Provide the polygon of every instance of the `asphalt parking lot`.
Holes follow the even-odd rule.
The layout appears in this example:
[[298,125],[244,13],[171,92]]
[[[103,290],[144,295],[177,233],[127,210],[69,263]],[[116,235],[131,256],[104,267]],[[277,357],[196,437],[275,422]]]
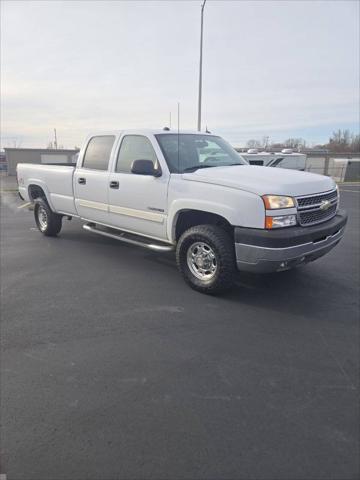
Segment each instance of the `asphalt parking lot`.
[[178,273],[172,254],[156,254],[82,231],[80,221],[65,222],[60,237],[44,238],[35,228],[32,212],[20,207],[23,203],[11,192],[3,193],[1,225],[2,246],[1,409],[2,432],[1,441],[2,470],[8,480],[211,479],[354,479],[359,477],[359,248],[360,185],[342,185],[340,201],[350,216],[345,238],[329,255],[298,270],[263,276],[239,275],[236,288],[222,297],[203,296],[187,287]]

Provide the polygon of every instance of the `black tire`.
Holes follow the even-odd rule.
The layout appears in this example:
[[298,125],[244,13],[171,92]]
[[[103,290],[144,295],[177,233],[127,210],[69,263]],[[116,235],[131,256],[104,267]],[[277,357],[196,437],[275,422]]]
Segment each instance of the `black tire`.
[[[213,225],[198,225],[185,231],[180,238],[177,244],[176,255],[177,265],[187,284],[192,288],[202,293],[209,294],[217,294],[226,291],[232,287],[234,279],[236,260],[235,262],[234,242],[228,233],[220,227]],[[190,259],[196,257],[196,252],[197,246],[202,242],[206,245],[205,252],[209,252],[208,246],[210,249],[210,257],[206,257],[208,262],[205,267],[209,267],[209,273],[211,268],[215,268],[215,271],[210,273],[210,278],[200,278],[196,275],[201,275],[200,271],[197,271],[198,265],[195,265],[196,261]],[[188,262],[188,255],[191,257]],[[212,258],[211,262],[208,258]]]
[[62,216],[55,213],[51,210],[46,200],[42,198],[35,199],[34,215],[36,224],[41,233],[42,233],[46,236],[56,236],[60,231],[62,227]]

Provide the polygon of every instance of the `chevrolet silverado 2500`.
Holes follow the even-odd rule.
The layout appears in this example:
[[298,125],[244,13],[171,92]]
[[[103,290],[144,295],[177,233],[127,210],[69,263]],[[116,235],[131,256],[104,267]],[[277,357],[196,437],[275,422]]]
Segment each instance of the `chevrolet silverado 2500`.
[[19,194],[24,200],[33,202],[36,225],[44,235],[55,236],[60,232],[63,218],[77,217],[86,222],[83,228],[92,232],[158,251],[176,250],[177,265],[185,280],[192,288],[205,293],[216,293],[231,287],[236,269],[255,272],[282,271],[313,261],[330,251],[342,238],[347,220],[347,214],[339,208],[339,196],[337,186],[331,178],[310,173],[256,166],[251,166],[221,137],[206,133],[174,133],[170,131],[137,130],[89,135],[81,150],[76,165],[48,165],[18,164],[17,171]]

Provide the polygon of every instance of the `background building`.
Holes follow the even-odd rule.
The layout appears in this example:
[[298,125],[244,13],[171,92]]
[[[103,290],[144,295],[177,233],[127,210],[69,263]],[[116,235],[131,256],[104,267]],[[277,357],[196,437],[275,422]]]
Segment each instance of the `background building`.
[[4,148],[5,154],[5,159],[7,166],[7,175],[16,175],[16,167],[18,163],[50,164],[71,164],[75,162],[79,151],[75,149],[47,149],[25,148]]

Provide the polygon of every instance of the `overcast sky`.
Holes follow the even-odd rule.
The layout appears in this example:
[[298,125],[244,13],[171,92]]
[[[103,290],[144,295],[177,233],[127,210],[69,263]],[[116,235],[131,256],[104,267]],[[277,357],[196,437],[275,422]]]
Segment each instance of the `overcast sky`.
[[[177,101],[181,109],[181,128],[196,129],[200,22],[200,1],[134,1],[40,1],[3,1],[1,9],[2,91],[2,127],[3,147],[20,141],[22,146],[46,146],[53,136],[53,127],[57,127],[59,144],[69,147],[80,144],[87,133],[94,130],[162,127],[169,124],[169,112],[172,111],[172,127],[176,126]],[[359,1],[225,1],[208,0],[205,9],[203,83],[203,125],[239,146],[249,139],[269,135],[272,141],[282,140],[290,136],[301,136],[312,142],[325,142],[333,130],[340,127],[358,131],[359,113]]]

